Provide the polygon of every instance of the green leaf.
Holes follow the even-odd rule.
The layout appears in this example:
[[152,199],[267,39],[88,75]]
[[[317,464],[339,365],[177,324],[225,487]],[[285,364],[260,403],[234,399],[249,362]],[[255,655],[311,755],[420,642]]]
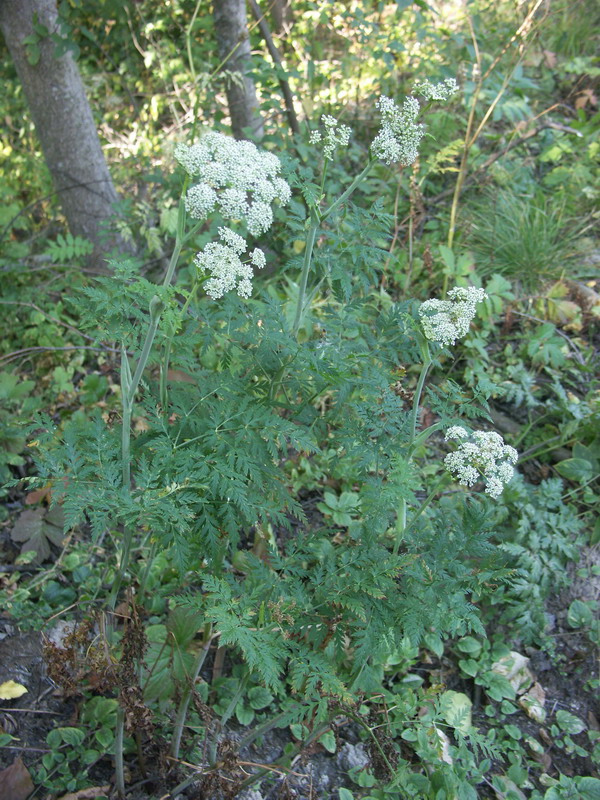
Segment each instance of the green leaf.
[[479,670],[479,666],[477,662],[473,659],[468,659],[464,660],[460,659],[458,663],[461,670],[473,678],[477,674]]
[[586,726],[580,718],[564,710],[560,710],[556,712],[556,721],[563,732],[575,735],[580,733],[586,729]]
[[439,658],[441,658],[443,654],[444,650],[444,645],[442,640],[440,636],[436,634],[429,633],[423,637],[423,641],[427,648],[432,652]]
[[582,483],[593,479],[596,473],[593,464],[587,460],[580,458],[571,458],[559,462],[555,467],[558,473],[563,477],[569,480]]
[[500,701],[506,698],[512,700],[516,698],[516,693],[512,685],[505,677],[492,672],[485,673],[485,679],[484,684],[486,687],[487,694],[494,700]]
[[471,730],[472,724],[471,714],[472,702],[468,696],[463,693],[456,692],[451,689],[442,693],[440,697],[440,706],[443,717],[448,724],[465,734]]
[[330,729],[320,736],[318,742],[330,753],[335,753],[337,748],[336,738],[333,732]]
[[59,729],[55,728],[48,733],[46,737],[46,744],[53,749],[58,749],[62,743],[62,740]]
[[308,736],[309,732],[308,728],[304,725],[299,723],[295,723],[290,725],[290,730],[294,738],[300,741],[304,741]]
[[114,740],[114,735],[113,730],[103,727],[95,732],[95,737],[98,743],[107,751],[111,748]]
[[81,757],[82,761],[85,765],[90,765],[95,762],[101,757],[101,753],[97,750],[93,749],[88,749],[84,751]]
[[71,727],[64,727],[56,729],[60,734],[61,737],[64,742],[74,747],[78,747],[83,741],[86,735],[84,731],[79,728]]
[[252,687],[248,692],[248,701],[251,707],[257,711],[270,705],[273,700],[273,695],[265,687]]
[[482,644],[478,640],[471,636],[466,636],[458,640],[456,646],[461,652],[476,656],[482,651]]
[[240,724],[245,726],[250,724],[254,718],[254,712],[251,708],[247,708],[242,701],[237,703],[235,710],[235,715],[237,719]]
[[594,546],[600,542],[600,518],[599,516],[595,523],[590,539],[590,546]]
[[37,42],[32,42],[27,44],[26,44],[25,48],[27,60],[31,66],[35,66],[39,63],[41,52]]
[[588,604],[580,600],[574,600],[569,606],[567,618],[569,625],[573,628],[578,628],[591,625],[593,621],[594,616]]
[[167,630],[172,634],[174,641],[180,648],[185,649],[191,642],[196,634],[201,628],[204,618],[202,613],[181,606],[177,606],[170,612],[167,624]]
[[352,792],[346,788],[340,787],[342,788],[338,788],[338,794],[339,800],[354,800],[354,796]]

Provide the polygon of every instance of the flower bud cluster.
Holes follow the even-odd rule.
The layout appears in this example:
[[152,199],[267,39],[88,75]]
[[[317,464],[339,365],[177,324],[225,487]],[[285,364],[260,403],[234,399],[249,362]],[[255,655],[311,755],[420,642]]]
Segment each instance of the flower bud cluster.
[[[407,97],[400,108],[391,98],[383,96],[377,101],[377,106],[382,116],[381,128],[371,145],[372,154],[387,164],[398,163],[405,166],[412,164],[418,157],[420,143],[425,133],[425,126],[417,121],[420,110],[419,101],[413,96]],[[459,89],[454,79],[448,79],[434,86],[428,80],[417,84],[416,90],[428,100],[446,100]]]
[[433,84],[427,80],[418,82],[413,89],[427,100],[447,101],[451,97],[459,90],[458,84],[454,78],[449,78],[437,84]]
[[328,115],[322,115],[321,120],[325,128],[325,132],[324,136],[318,131],[312,131],[309,140],[312,145],[324,141],[323,153],[325,158],[329,160],[333,160],[334,153],[337,146],[347,147],[349,143],[352,131],[351,128],[345,125],[338,125],[338,119]]
[[456,287],[448,292],[449,300],[431,299],[422,303],[419,309],[419,315],[425,336],[430,340],[438,342],[443,346],[454,345],[457,339],[464,337],[468,332],[470,324],[476,314],[476,305],[486,299],[487,295],[483,288],[471,287]]
[[247,141],[239,141],[218,132],[209,132],[195,145],[178,144],[175,149],[175,158],[192,178],[197,178],[198,182],[187,191],[185,202],[187,211],[192,218],[203,220],[216,209],[228,220],[245,220],[249,233],[257,236],[267,231],[273,223],[272,203],[276,200],[283,205],[289,201],[291,193],[288,183],[280,177],[281,163],[274,154],[259,150],[255,145]]
[[251,252],[249,262],[242,262],[240,256],[247,251],[247,243],[243,238],[228,228],[219,227],[219,236],[223,243],[209,243],[196,257],[194,262],[201,271],[212,276],[205,282],[205,289],[208,295],[214,299],[221,298],[224,294],[233,289],[237,289],[239,296],[247,298],[251,296],[252,290],[253,267],[264,268],[266,261],[264,254],[260,249],[256,248]]
[[453,426],[446,431],[445,441],[460,440],[457,450],[447,455],[444,460],[445,466],[460,484],[471,487],[480,479],[484,480],[486,493],[495,498],[500,496],[504,487],[513,477],[514,467],[518,459],[518,452],[512,447],[505,444],[501,435],[495,432],[475,432],[470,435],[462,426]]

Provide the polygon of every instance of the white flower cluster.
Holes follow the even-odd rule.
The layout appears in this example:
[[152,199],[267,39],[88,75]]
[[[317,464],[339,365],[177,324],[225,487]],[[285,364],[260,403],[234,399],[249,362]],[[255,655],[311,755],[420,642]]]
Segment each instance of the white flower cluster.
[[191,177],[200,179],[188,190],[185,201],[186,209],[192,218],[203,220],[216,209],[226,218],[232,220],[245,220],[249,233],[257,236],[267,231],[273,223],[272,202],[277,200],[283,205],[289,201],[291,194],[289,185],[279,174],[281,167],[280,161],[274,154],[259,150],[252,142],[239,141],[218,132],[209,132],[195,145],[178,144],[175,149],[175,157]]
[[[376,104],[382,115],[381,128],[371,146],[372,154],[389,165],[397,162],[405,166],[412,164],[417,158],[421,141],[425,133],[425,126],[417,121],[420,110],[419,101],[413,96],[407,97],[400,108],[390,97],[382,96]],[[448,79],[435,85],[425,80],[417,84],[416,90],[428,100],[447,100],[459,89],[455,79]]]
[[196,257],[194,262],[199,269],[212,275],[205,285],[206,293],[214,299],[221,298],[224,294],[233,289],[237,289],[239,296],[247,298],[251,296],[252,290],[253,267],[264,268],[266,261],[264,254],[260,249],[256,248],[251,252],[249,262],[242,262],[240,256],[247,250],[247,243],[243,238],[228,228],[219,227],[219,235],[223,243],[209,243]]
[[465,336],[468,332],[470,324],[475,316],[477,303],[481,302],[488,296],[483,288],[467,287],[469,288],[455,287],[447,293],[450,300],[431,299],[422,303],[419,309],[419,314],[425,336],[430,340],[438,342],[443,346],[454,345],[456,340]]
[[518,452],[512,447],[505,444],[502,436],[495,432],[475,432],[470,435],[462,426],[453,426],[446,431],[445,440],[461,440],[457,450],[447,455],[444,460],[446,467],[460,484],[471,487],[480,479],[485,480],[485,492],[494,498],[500,497],[504,487],[513,477],[514,467],[518,459]]
[[460,89],[454,77],[443,81],[437,84],[433,84],[427,80],[422,81],[416,84],[414,91],[422,95],[427,100],[431,100],[446,101],[455,94]]
[[316,144],[323,140],[324,142],[323,153],[325,158],[332,161],[336,146],[347,147],[349,143],[352,131],[351,128],[345,125],[338,125],[338,120],[330,115],[322,115],[321,120],[325,128],[325,133],[324,137],[319,131],[312,131],[309,140],[311,144]]
[[392,99],[383,96],[377,101],[377,106],[382,115],[382,122],[380,131],[372,143],[371,148],[373,155],[388,164],[398,162],[405,166],[412,164],[418,156],[418,149],[425,132],[425,126],[416,122],[420,109],[419,101],[412,96],[406,97],[400,109]]

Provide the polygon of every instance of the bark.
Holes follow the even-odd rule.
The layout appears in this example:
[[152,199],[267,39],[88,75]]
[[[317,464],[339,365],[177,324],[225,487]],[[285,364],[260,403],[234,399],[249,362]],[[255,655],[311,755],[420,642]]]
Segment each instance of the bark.
[[55,46],[49,37],[42,37],[38,43],[40,54],[36,65],[29,63],[24,39],[34,33],[33,25],[34,17],[52,33],[58,30],[58,14],[55,0],[0,0],[0,26],[20,80],[44,155],[71,232],[93,241],[95,249],[91,260],[96,267],[102,269],[104,265],[102,256],[117,244],[122,245],[117,236],[102,228],[114,213],[113,205],[118,200],[99,141],[93,117],[77,65],[69,51],[59,58],[55,58]]
[[222,62],[222,68],[239,74],[239,80],[228,80],[226,91],[233,133],[236,139],[249,138],[260,141],[264,134],[263,122],[258,109],[258,102],[254,83],[247,73],[250,65],[251,57],[249,36],[247,26],[246,5],[245,0],[214,0],[215,29],[219,56]]
[[292,23],[292,13],[291,0],[273,0],[271,7],[271,14],[272,14],[274,30],[276,34],[281,34],[290,30]]

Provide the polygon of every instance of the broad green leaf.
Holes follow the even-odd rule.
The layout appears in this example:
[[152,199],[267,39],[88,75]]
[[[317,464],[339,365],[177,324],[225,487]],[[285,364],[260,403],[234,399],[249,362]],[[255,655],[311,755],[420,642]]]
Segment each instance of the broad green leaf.
[[265,687],[252,687],[248,692],[248,701],[251,707],[257,711],[270,705],[273,700],[273,695]]
[[320,736],[318,742],[330,753],[335,753],[337,748],[336,739],[334,734],[330,729]]
[[578,628],[591,625],[593,621],[594,616],[588,604],[580,600],[574,600],[569,606],[567,618],[569,625],[574,628]]
[[563,710],[556,711],[556,721],[563,732],[575,735],[580,733],[586,729],[586,726],[582,720],[575,715]]
[[449,690],[442,693],[440,697],[440,705],[443,717],[447,723],[464,734],[468,733],[472,726],[472,720],[471,716],[472,702],[468,696],[462,693]]
[[586,460],[581,458],[570,458],[557,463],[555,468],[559,474],[569,480],[582,483],[593,479],[596,473],[593,464]]

